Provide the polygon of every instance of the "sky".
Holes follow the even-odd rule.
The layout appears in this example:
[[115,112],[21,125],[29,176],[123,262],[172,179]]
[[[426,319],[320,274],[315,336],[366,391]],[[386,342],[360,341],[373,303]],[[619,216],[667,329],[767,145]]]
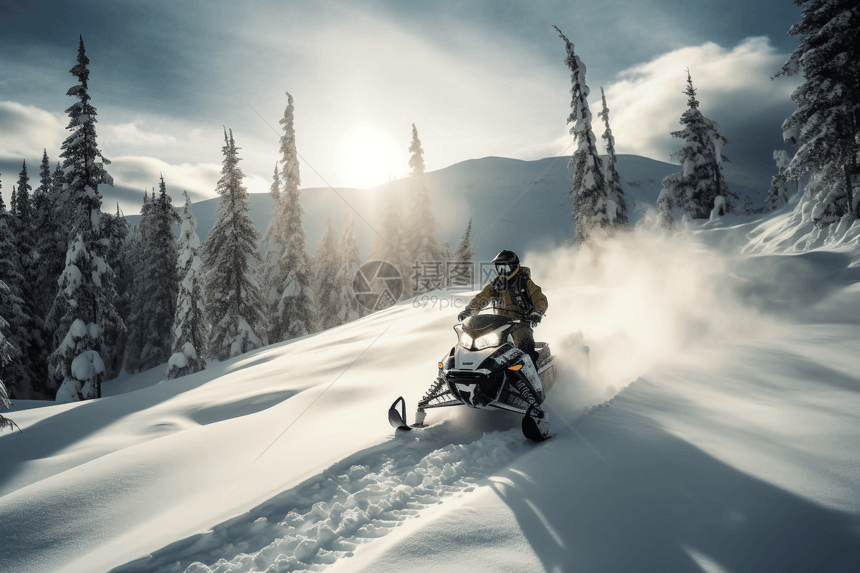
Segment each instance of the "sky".
[[79,35],[83,36],[90,63],[89,93],[98,112],[99,142],[116,185],[109,193],[128,214],[138,211],[144,189],[153,189],[162,173],[176,204],[187,189],[194,201],[215,196],[225,127],[234,131],[249,192],[268,192],[277,159],[279,130],[289,92],[295,99],[295,125],[303,188],[326,186],[368,188],[407,174],[412,123],[418,128],[428,171],[469,159],[498,156],[529,160],[573,153],[569,131],[570,73],[564,63],[565,45],[551,26],[556,24],[572,42],[585,65],[596,136],[601,137],[600,88],[605,89],[617,151],[666,161],[679,144],[670,136],[687,104],[683,92],[689,67],[704,115],[718,122],[731,143],[723,150],[734,166],[765,187],[773,171],[773,149],[786,149],[779,126],[795,107],[789,98],[797,78],[772,78],[797,43],[787,32],[801,12],[786,0],[714,0],[692,4],[678,0],[501,2],[495,1],[333,1],[172,2],[0,0],[0,176],[6,201],[25,159],[31,176],[36,176],[43,149],[56,164],[68,121],[64,111],[73,101],[64,94],[76,82],[68,72],[75,63]]

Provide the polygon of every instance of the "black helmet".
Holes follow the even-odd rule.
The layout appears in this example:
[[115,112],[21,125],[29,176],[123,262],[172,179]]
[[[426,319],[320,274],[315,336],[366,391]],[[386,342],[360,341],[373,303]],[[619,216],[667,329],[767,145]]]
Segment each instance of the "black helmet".
[[503,250],[492,260],[500,277],[510,278],[518,271],[520,264],[519,258],[514,252],[507,250]]

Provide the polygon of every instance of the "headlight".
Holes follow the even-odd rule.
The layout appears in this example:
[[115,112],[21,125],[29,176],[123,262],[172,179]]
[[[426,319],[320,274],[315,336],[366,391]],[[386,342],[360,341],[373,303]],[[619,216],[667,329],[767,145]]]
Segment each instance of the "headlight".
[[492,347],[498,346],[502,343],[501,333],[494,332],[478,338],[474,340],[475,348],[479,350]]
[[465,332],[462,332],[460,338],[460,344],[463,348],[467,349],[471,349],[473,344],[474,340],[470,335]]

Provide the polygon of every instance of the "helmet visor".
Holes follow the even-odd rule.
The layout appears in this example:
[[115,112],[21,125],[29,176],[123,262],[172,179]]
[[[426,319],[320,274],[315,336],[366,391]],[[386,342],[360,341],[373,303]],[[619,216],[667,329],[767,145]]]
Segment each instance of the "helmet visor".
[[501,276],[506,277],[510,275],[514,272],[515,268],[514,266],[508,263],[497,263],[496,266],[497,273]]

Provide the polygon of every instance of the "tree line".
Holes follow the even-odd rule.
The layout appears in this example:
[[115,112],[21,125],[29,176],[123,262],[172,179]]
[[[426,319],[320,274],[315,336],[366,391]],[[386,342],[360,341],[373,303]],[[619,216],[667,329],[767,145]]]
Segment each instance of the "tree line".
[[[52,173],[47,151],[43,152],[38,186],[33,190],[25,161],[12,192],[8,211],[0,195],[0,406],[7,407],[9,399],[54,399],[65,402],[101,397],[101,381],[114,378],[122,371],[139,372],[167,362],[169,379],[202,371],[208,358],[224,360],[263,346],[310,334],[357,319],[364,313],[352,291],[352,280],[362,262],[354,231],[355,219],[348,214],[340,239],[329,221],[315,257],[307,253],[292,95],[281,120],[280,158],[275,167],[271,189],[272,220],[262,238],[248,215],[248,195],[233,130],[224,129],[221,176],[215,189],[220,197],[217,221],[204,242],[197,236],[193,206],[187,192],[181,217],[174,207],[163,175],[152,195],[145,191],[139,224],[132,229],[118,207],[116,214],[103,213],[99,186],[114,184],[96,139],[97,112],[88,95],[89,63],[81,37],[75,66],[69,71],[78,81],[67,93],[76,100],[67,110],[69,135],[61,146],[61,160]],[[413,124],[411,192],[415,204],[408,221],[388,226],[375,244],[375,256],[402,253],[405,259],[452,258],[447,245],[437,245],[418,131]],[[470,224],[454,257],[471,260]],[[269,247],[264,260],[260,255],[260,240]],[[0,417],[0,428],[12,423]],[[408,294],[421,294],[420,285]]]

